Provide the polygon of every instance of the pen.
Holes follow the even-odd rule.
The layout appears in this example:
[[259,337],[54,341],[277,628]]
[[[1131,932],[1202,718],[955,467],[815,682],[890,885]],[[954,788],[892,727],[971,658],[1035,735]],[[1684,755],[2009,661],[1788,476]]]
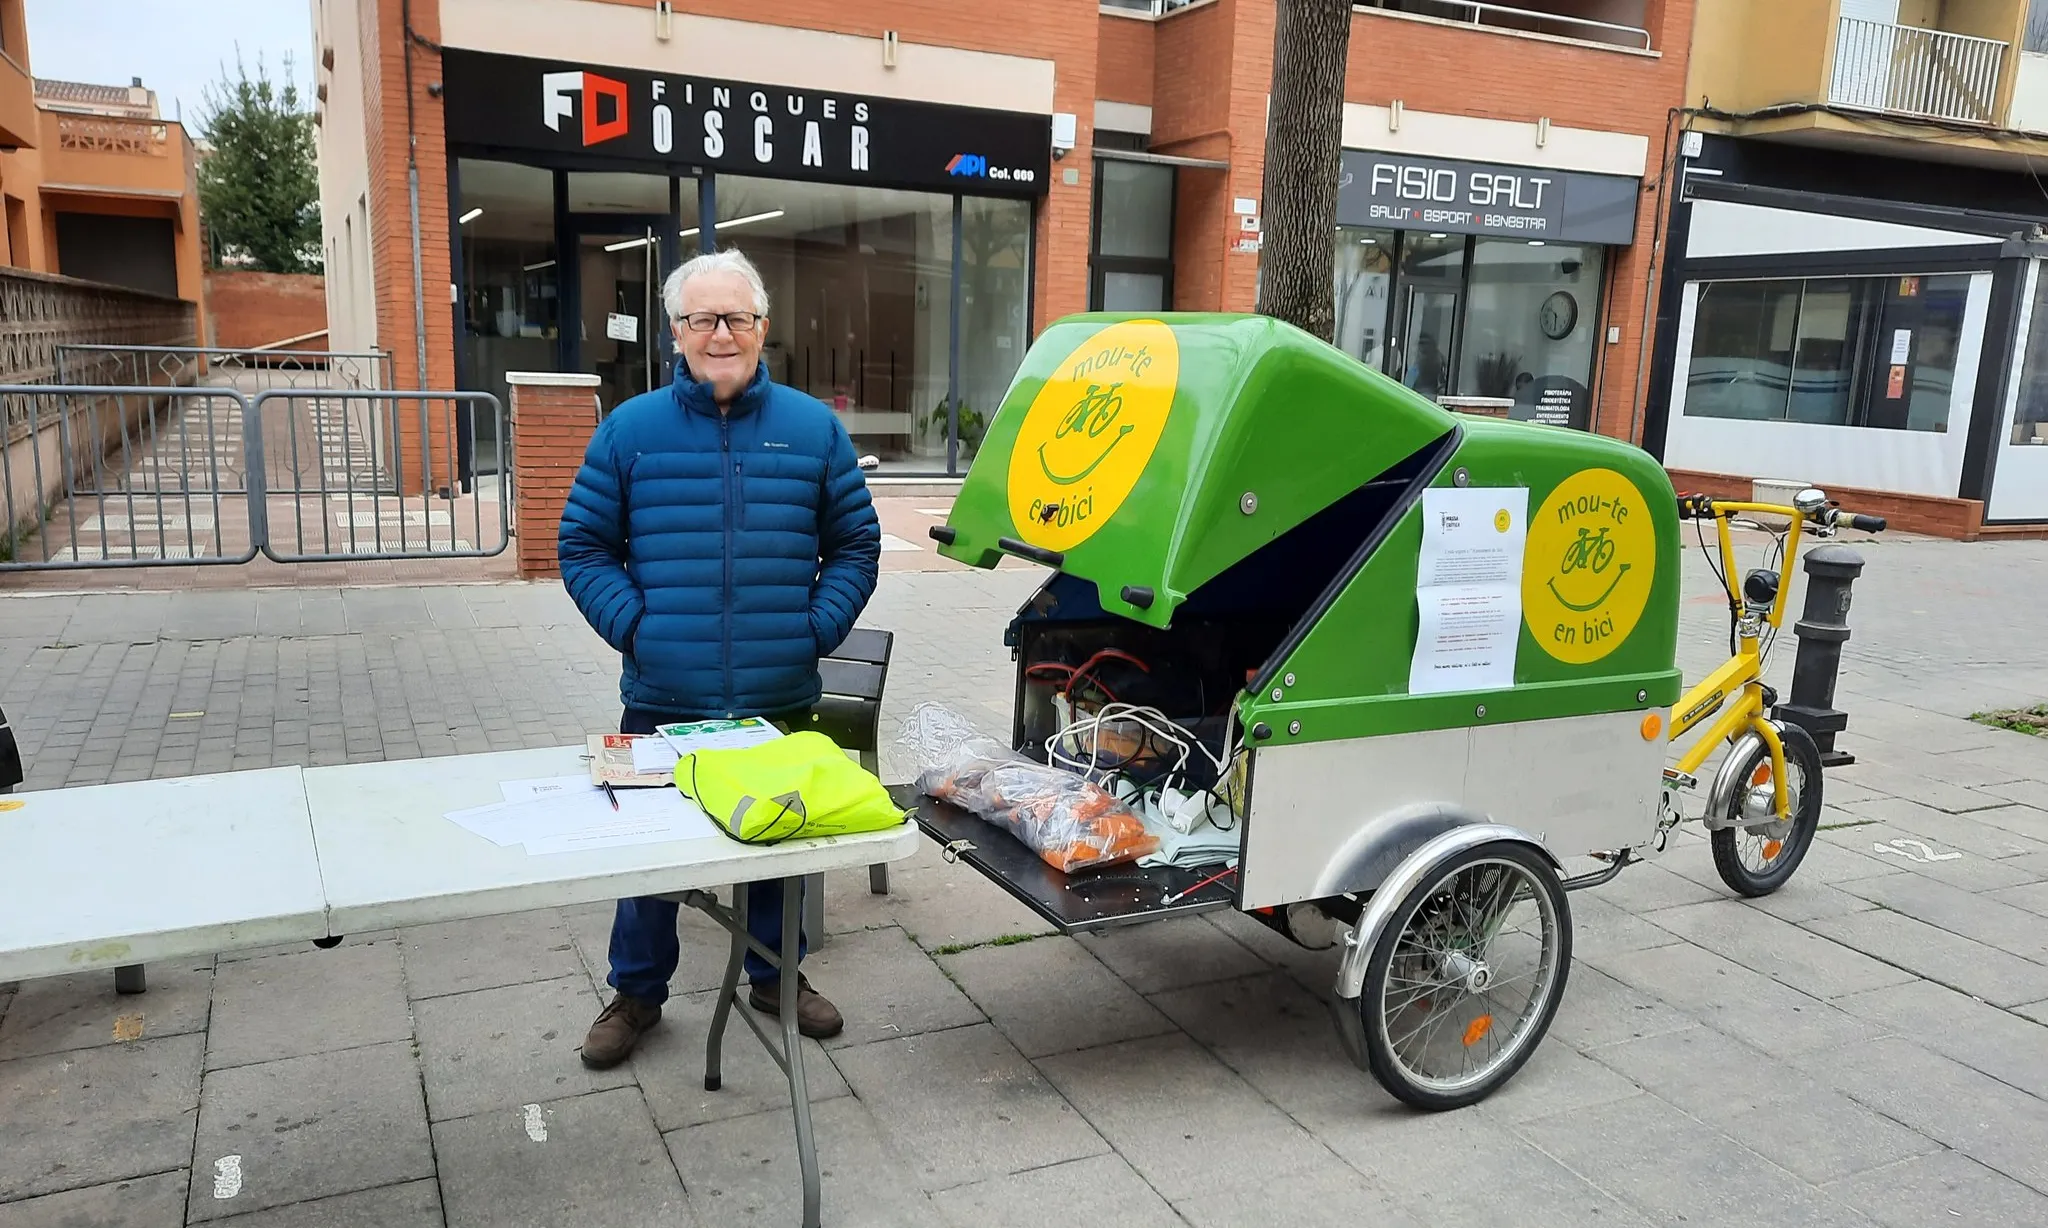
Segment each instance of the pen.
[[616,794],[612,785],[608,782],[604,782],[601,786],[613,810],[618,811],[620,807]]

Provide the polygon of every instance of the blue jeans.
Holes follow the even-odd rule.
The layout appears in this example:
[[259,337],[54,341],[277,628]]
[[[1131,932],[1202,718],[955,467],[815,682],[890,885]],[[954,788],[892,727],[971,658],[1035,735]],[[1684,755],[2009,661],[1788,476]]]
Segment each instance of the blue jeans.
[[[609,948],[610,975],[607,982],[620,993],[658,1005],[668,1000],[669,982],[679,965],[678,904],[651,897],[618,900]],[[780,879],[747,884],[748,930],[752,937],[768,949],[780,951],[783,938],[782,914],[785,894]],[[676,718],[647,710],[627,709],[622,718],[620,732],[631,734],[651,734],[658,724],[670,723]],[[776,970],[750,948],[743,963],[749,980],[756,985],[775,986],[779,980]],[[801,960],[806,943],[799,934],[799,956]]]

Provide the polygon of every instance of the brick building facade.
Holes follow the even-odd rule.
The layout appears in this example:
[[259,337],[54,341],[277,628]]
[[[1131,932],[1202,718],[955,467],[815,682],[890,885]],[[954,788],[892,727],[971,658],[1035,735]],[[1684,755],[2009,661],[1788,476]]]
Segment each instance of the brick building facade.
[[[680,0],[667,15],[649,0],[317,0],[329,312],[335,349],[391,349],[399,382],[504,392],[508,371],[581,371],[599,376],[599,399],[612,400],[665,378],[657,282],[674,261],[709,243],[747,250],[767,272],[774,306],[769,358],[777,376],[827,400],[886,468],[931,473],[963,466],[1032,335],[1049,321],[1084,309],[1250,310],[1254,300],[1274,0],[1061,0],[1024,7],[973,0]],[[1427,394],[1626,436],[1634,432],[1645,303],[1670,113],[1683,97],[1692,0],[1531,0],[1473,23],[1438,19],[1442,4],[1389,0],[1355,10],[1344,125],[1348,184],[1341,190],[1340,345]],[[480,438],[463,464],[489,468],[496,441]]]

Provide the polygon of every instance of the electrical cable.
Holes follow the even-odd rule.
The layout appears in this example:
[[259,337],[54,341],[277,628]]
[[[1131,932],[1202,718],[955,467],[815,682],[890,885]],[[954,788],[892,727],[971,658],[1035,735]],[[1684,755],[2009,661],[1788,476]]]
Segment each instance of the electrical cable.
[[[1696,515],[1694,519],[1697,540],[1711,572],[1719,579],[1724,595],[1733,593],[1728,579],[1721,567],[1715,551],[1709,548],[1705,539],[1702,518]],[[1729,601],[1730,624],[1728,636],[1729,654],[1732,658],[1737,652],[1736,633],[1740,610],[1732,594]]]

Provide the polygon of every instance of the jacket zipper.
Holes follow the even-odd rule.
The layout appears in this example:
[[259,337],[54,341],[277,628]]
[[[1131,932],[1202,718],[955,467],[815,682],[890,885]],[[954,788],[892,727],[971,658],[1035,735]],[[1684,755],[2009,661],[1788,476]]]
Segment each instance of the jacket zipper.
[[736,704],[731,659],[733,651],[732,610],[734,595],[735,506],[737,495],[737,461],[733,460],[729,417],[722,413],[720,417],[722,472],[725,494],[724,509],[722,633],[723,641],[722,663],[727,717],[731,717]]

